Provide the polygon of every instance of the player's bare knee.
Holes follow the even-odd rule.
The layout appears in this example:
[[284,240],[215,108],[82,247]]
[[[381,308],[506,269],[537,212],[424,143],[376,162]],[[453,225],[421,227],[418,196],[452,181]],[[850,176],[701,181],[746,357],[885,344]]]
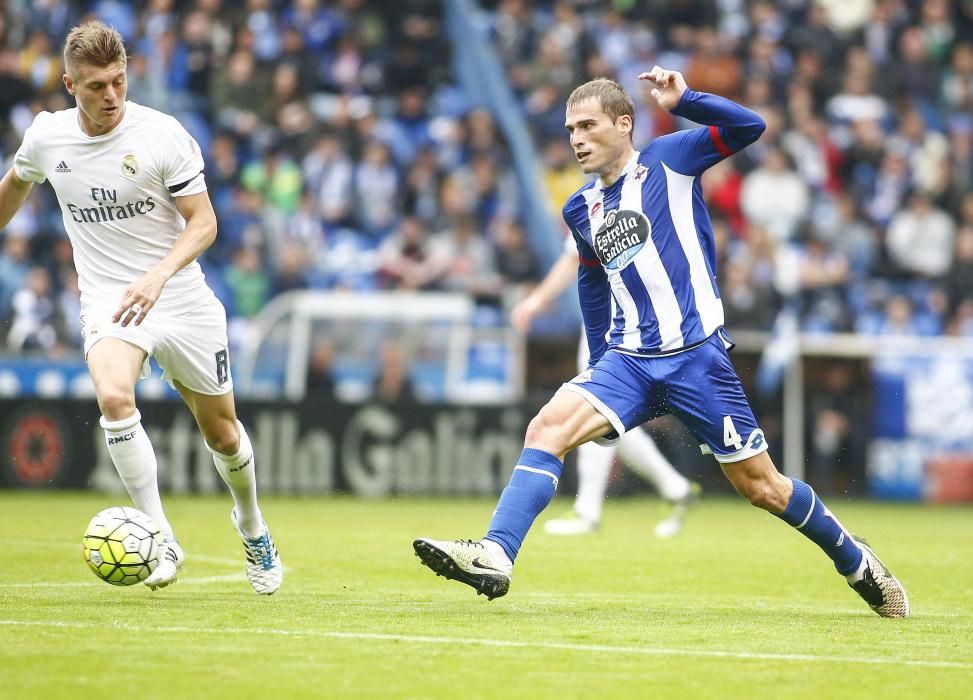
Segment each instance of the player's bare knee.
[[770,479],[755,479],[748,482],[741,492],[750,502],[754,506],[773,513],[781,512],[786,508],[787,499],[782,496],[781,489],[775,481]]
[[225,455],[233,455],[239,451],[240,443],[240,436],[237,425],[235,420],[233,421],[220,421],[216,424],[204,432],[204,436],[208,445],[215,451]]
[[529,422],[525,436],[525,447],[531,447],[541,449],[559,455],[565,451],[564,444],[563,425],[550,420],[543,410]]
[[529,423],[525,435],[525,444],[529,445],[546,442],[547,437],[550,432],[550,425],[546,420],[542,413],[538,413]]
[[132,393],[112,387],[113,388],[102,389],[98,394],[98,402],[104,417],[110,421],[117,421],[125,419],[133,415],[136,409],[134,395]]
[[745,491],[744,495],[753,506],[766,510],[768,510],[772,499],[772,492],[766,484],[758,483],[753,484],[749,484]]

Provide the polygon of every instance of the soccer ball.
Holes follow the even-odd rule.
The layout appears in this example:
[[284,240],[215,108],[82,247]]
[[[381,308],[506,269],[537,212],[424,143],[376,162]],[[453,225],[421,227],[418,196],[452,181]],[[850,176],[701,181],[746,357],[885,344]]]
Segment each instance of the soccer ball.
[[103,510],[94,516],[87,527],[83,539],[83,555],[87,564],[98,577],[113,585],[128,586],[146,579],[158,565],[161,539],[160,530],[146,514],[132,507],[118,506]]

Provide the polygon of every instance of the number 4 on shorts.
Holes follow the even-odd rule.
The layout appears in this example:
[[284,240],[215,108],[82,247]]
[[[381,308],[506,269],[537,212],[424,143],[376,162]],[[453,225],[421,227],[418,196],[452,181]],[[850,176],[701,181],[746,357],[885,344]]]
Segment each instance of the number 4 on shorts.
[[724,417],[724,445],[728,447],[732,446],[734,449],[739,450],[743,448],[743,442],[733,423],[731,416],[728,415]]

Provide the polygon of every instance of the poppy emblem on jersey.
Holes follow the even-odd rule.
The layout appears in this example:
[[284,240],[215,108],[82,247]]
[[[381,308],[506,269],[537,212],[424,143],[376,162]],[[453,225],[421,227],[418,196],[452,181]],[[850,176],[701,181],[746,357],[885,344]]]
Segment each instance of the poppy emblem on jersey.
[[122,174],[128,177],[134,178],[139,173],[139,164],[134,154],[126,154],[122,161]]
[[650,225],[644,214],[638,211],[626,209],[620,209],[608,213],[605,217],[604,222],[593,238],[593,247],[604,267],[608,270],[620,270],[628,265],[643,246],[650,234]]

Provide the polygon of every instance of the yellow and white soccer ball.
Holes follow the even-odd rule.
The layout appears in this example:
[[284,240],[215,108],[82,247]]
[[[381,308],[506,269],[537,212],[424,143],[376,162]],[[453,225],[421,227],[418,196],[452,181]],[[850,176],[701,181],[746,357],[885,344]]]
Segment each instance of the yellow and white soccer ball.
[[158,565],[161,539],[160,530],[146,514],[134,508],[123,506],[116,506],[104,510],[95,515],[87,527],[83,539],[83,555],[87,564],[98,577],[113,585],[128,586],[145,580]]

